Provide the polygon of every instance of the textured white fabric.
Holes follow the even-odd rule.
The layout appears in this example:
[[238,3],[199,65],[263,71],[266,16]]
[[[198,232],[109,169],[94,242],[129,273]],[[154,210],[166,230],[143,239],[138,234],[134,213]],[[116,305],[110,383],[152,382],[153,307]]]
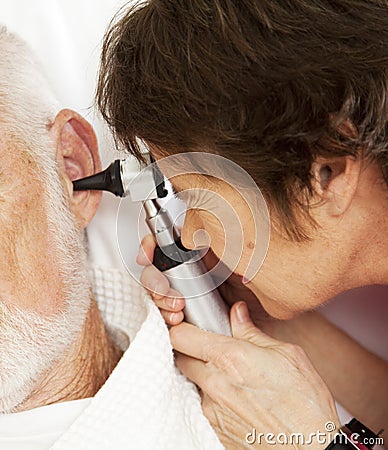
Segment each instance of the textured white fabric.
[[193,384],[180,374],[174,365],[172,349],[169,340],[168,331],[156,307],[143,290],[128,274],[120,271],[95,268],[92,274],[96,297],[105,320],[114,337],[123,349],[131,342],[120,361],[105,384],[71,426],[52,447],[53,450],[76,450],[167,449],[207,449],[215,450],[223,448],[209,423],[203,414],[199,396]]
[[0,450],[38,450],[49,449],[70,426],[93,399],[87,398],[78,400],[58,403],[18,413],[10,414],[0,414]]

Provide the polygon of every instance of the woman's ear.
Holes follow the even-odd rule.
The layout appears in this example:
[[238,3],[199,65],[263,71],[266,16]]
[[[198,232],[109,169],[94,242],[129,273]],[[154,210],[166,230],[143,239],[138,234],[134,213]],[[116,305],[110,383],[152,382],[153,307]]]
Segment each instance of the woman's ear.
[[76,179],[91,175],[101,170],[101,163],[98,151],[98,146],[96,136],[92,127],[86,120],[75,111],[68,109],[63,109],[57,115],[50,129],[50,133],[55,142],[56,148],[56,157],[62,178],[69,200],[71,209],[77,221],[81,228],[85,228],[89,223],[93,217],[99,205],[102,195],[101,191],[86,191],[74,192],[72,181]]
[[[315,160],[312,166],[312,183],[315,193],[324,203],[327,213],[331,216],[339,216],[346,212],[350,205],[356,193],[359,182],[362,164],[362,159],[360,154],[353,156],[347,156],[327,158],[319,157]],[[357,138],[357,129],[349,119],[338,122],[338,117],[333,114],[329,118],[340,134],[347,138]]]
[[351,204],[357,190],[361,168],[362,158],[350,156],[333,158],[324,158],[318,157],[313,164],[312,169],[312,183],[315,193],[320,199],[324,201],[324,207],[330,216],[339,216],[345,213]]

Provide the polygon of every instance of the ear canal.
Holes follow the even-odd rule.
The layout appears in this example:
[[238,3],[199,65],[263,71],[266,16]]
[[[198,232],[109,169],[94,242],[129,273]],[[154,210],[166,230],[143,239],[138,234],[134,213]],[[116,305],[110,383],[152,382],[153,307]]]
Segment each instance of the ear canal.
[[77,179],[82,177],[82,169],[81,169],[79,164],[75,163],[74,160],[73,160],[69,158],[65,158],[64,161],[65,169],[67,174],[71,181],[73,181]]
[[329,165],[326,165],[322,166],[319,172],[320,182],[322,189],[326,190],[328,186],[333,173],[332,169]]

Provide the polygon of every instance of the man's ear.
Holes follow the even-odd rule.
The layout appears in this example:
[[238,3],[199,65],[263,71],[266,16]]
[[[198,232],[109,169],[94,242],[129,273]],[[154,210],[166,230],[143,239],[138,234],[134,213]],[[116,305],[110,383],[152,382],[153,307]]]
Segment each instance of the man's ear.
[[50,129],[50,133],[56,144],[56,157],[67,193],[69,198],[71,209],[80,227],[85,228],[89,223],[93,217],[99,205],[102,195],[101,191],[86,191],[74,192],[72,181],[76,179],[91,175],[101,170],[101,163],[98,151],[98,146],[96,136],[92,127],[85,119],[76,112],[69,109],[63,109],[57,115]]
[[346,212],[350,205],[356,193],[358,185],[361,168],[362,158],[350,156],[333,158],[326,158],[318,157],[313,164],[312,169],[312,184],[317,197],[324,201],[324,207],[330,216],[340,216]]

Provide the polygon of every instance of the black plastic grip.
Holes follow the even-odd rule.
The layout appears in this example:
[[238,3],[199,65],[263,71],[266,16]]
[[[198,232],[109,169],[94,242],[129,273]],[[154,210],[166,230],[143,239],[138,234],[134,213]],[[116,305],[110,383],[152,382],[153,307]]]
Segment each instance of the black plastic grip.
[[173,244],[166,246],[162,248],[158,247],[155,248],[154,255],[153,264],[159,271],[163,272],[170,269],[180,265],[190,260],[198,255],[198,251],[194,250],[189,250],[184,247],[181,242],[179,237]]

